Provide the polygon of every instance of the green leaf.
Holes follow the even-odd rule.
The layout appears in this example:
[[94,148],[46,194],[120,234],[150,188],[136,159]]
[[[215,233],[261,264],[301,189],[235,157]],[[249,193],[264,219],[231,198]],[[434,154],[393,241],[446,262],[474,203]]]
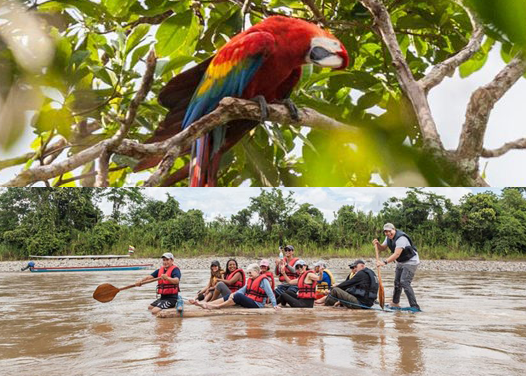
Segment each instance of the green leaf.
[[142,46],[135,49],[132,54],[132,58],[131,59],[129,68],[131,69],[132,68],[137,64],[140,59],[144,57],[149,50],[150,48],[150,44],[146,44]]
[[172,55],[180,51],[190,54],[192,48],[197,42],[197,37],[199,34],[199,26],[195,17],[192,11],[188,11],[170,17],[162,22],[155,36],[157,41],[155,48],[156,52],[159,57],[163,57]]
[[255,143],[248,141],[243,140],[242,143],[243,149],[245,152],[249,166],[253,168],[260,181],[262,186],[279,186],[278,173],[276,168],[273,164],[272,161],[268,159],[262,151],[255,146]]
[[398,19],[397,23],[396,21],[396,25],[398,28],[407,29],[420,29],[424,28],[433,27],[432,26],[429,22],[425,20],[420,16],[415,14],[416,15],[410,15],[404,16]]
[[[72,172],[68,172],[60,176],[56,177],[53,182],[52,185],[55,186],[59,183],[60,180],[66,180],[74,177],[73,173]],[[76,187],[76,185],[75,181],[71,181],[71,182],[65,184],[61,184],[60,187]]]
[[479,50],[475,53],[471,59],[460,65],[459,69],[460,77],[464,78],[481,69],[485,64],[488,58],[488,54],[495,42],[492,38],[487,38]]
[[359,98],[357,104],[358,109],[366,109],[372,107],[378,103],[382,100],[382,95],[376,92],[368,92]]
[[173,73],[178,73],[176,70],[178,70],[194,60],[195,58],[191,56],[186,56],[178,54],[175,54],[175,57],[172,58],[164,64],[165,65],[160,66],[159,73],[162,76],[173,71],[176,71],[176,72]]
[[51,108],[48,104],[40,111],[35,125],[39,133],[55,129],[62,135],[67,139],[68,139],[71,134],[71,129],[73,122],[73,117],[71,113],[67,108],[63,107],[61,109],[57,109]]
[[102,4],[105,6],[109,13],[115,16],[116,17],[120,17],[125,16],[128,12],[129,8],[138,0],[102,0]]
[[126,41],[125,50],[125,54],[128,55],[128,53],[134,49],[138,44],[142,42],[143,39],[148,32],[150,28],[150,25],[146,24],[141,24],[136,27],[135,27],[133,31],[129,36]]

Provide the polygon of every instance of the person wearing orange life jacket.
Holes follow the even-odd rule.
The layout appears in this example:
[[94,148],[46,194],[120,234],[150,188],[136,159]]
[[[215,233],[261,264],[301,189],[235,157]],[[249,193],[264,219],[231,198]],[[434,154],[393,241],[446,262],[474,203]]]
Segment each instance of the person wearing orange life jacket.
[[179,293],[179,285],[181,277],[181,270],[175,265],[173,253],[166,253],[162,254],[162,266],[150,275],[136,281],[135,285],[140,286],[145,282],[152,279],[160,277],[157,286],[157,292],[160,296],[160,298],[151,303],[148,308],[153,314],[155,314],[164,309],[172,308],[176,307]]
[[291,244],[284,247],[285,256],[284,258],[275,260],[275,273],[278,277],[281,284],[276,287],[274,291],[276,298],[279,304],[281,301],[281,296],[285,291],[289,291],[292,293],[297,293],[298,289],[296,285],[292,285],[286,282],[285,276],[288,276],[289,279],[296,279],[296,272],[294,268],[295,263],[300,259],[294,256],[294,248]]
[[302,260],[298,260],[294,265],[297,277],[296,279],[290,279],[284,272],[285,276],[286,282],[298,287],[298,294],[290,291],[285,291],[281,296],[281,302],[282,306],[286,306],[287,302],[292,308],[313,308],[316,294],[316,288],[317,282],[323,279],[323,267],[320,266],[318,275],[313,270],[308,270],[307,264]]
[[267,301],[269,300],[276,311],[281,309],[277,303],[266,274],[260,274],[260,267],[256,264],[250,264],[247,269],[247,272],[249,277],[245,286],[236,292],[224,297],[222,299],[212,302],[201,302],[197,301],[193,303],[205,309],[219,309],[233,306],[237,304],[245,308],[264,308]]
[[245,285],[246,279],[244,271],[238,267],[238,262],[234,259],[228,259],[227,265],[224,278],[218,278],[215,290],[210,301],[216,300],[220,297],[224,297],[229,295],[234,292],[238,291],[240,289]]
[[272,290],[276,289],[275,288],[274,275],[269,269],[270,264],[269,260],[265,259],[264,259],[259,262],[260,269],[260,274],[265,274],[267,277],[270,283]]

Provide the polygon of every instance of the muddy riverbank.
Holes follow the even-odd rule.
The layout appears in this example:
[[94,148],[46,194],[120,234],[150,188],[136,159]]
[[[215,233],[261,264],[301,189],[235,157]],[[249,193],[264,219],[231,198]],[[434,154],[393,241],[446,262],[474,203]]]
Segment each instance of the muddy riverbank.
[[[455,271],[478,272],[526,272],[526,261],[489,261],[467,260],[423,260],[418,269],[428,271]],[[127,259],[117,259],[107,260],[103,259],[87,260],[57,260],[37,259],[33,260],[38,267],[94,266],[127,265],[138,264],[153,264],[152,270],[158,268],[160,264],[160,259],[144,258],[131,258]],[[176,258],[176,264],[182,269],[207,269],[213,260],[219,260],[223,268],[229,258],[225,257],[200,257],[198,258]],[[0,272],[19,272],[21,268],[26,266],[28,262],[26,259],[22,261],[8,261],[0,262]],[[334,258],[326,260],[329,269],[345,269],[351,260],[346,258]],[[260,261],[258,259],[243,257],[236,258],[241,267],[246,267],[251,263]],[[304,259],[310,266],[320,259],[306,258]],[[367,265],[374,268],[374,260],[370,258],[365,258]],[[394,263],[383,268],[390,269],[394,269]]]

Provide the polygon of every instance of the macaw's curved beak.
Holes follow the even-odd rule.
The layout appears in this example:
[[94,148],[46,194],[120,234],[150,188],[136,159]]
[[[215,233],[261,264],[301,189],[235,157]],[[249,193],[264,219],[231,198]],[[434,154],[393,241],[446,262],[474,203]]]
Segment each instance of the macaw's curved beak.
[[314,46],[310,51],[308,60],[314,64],[324,67],[328,67],[334,69],[344,69],[347,67],[349,60],[346,50],[343,47],[339,50],[333,52],[323,47],[319,46]]

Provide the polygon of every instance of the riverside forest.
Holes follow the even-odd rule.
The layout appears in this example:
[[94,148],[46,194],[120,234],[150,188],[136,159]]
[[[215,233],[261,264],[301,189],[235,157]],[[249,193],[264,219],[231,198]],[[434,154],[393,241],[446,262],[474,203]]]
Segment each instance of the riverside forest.
[[[392,197],[386,200],[378,213],[364,212],[351,205],[343,205],[335,212],[333,221],[327,221],[319,209],[308,203],[298,204],[293,192],[278,189],[260,190],[258,195],[251,197],[247,206],[229,218],[219,216],[207,221],[202,211],[194,209],[182,210],[176,195],[167,194],[165,201],[147,196],[145,188],[79,188],[75,189],[33,188],[9,188],[0,190],[0,260],[24,259],[30,255],[105,254],[122,254],[133,244],[136,257],[157,256],[166,251],[173,252],[178,257],[193,257],[202,255],[265,256],[277,255],[279,245],[293,244],[299,255],[317,257],[346,257],[369,256],[373,254],[371,242],[374,237],[382,239],[382,227],[385,222],[391,222],[411,235],[423,259],[526,259],[526,207],[525,188],[505,188],[498,194],[490,191],[466,194],[457,205],[444,196],[418,188],[409,189],[403,198]],[[103,201],[112,206],[111,213],[105,216],[100,206]]]

